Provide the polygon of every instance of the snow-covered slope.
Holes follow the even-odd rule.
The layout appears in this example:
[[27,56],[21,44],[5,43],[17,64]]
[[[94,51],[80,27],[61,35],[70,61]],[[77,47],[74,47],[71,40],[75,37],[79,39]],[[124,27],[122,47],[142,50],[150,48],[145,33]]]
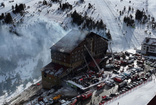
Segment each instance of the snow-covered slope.
[[[82,3],[78,2],[78,0],[62,0],[62,3],[68,2],[73,6],[72,10],[68,10],[62,11],[58,9],[60,5],[59,3],[53,3],[49,1],[51,0],[46,0],[48,3],[53,5],[44,5],[40,2],[44,0],[1,0],[0,3],[4,1],[5,7],[0,7],[0,13],[6,13],[11,12],[12,6],[21,3],[25,3],[26,7],[24,17],[19,14],[15,14],[11,13],[12,17],[15,22],[15,25],[0,25],[0,81],[1,85],[0,86],[0,90],[4,90],[4,86],[10,85],[6,83],[11,79],[13,84],[17,83],[14,88],[19,85],[25,80],[30,81],[29,78],[38,78],[40,75],[40,69],[47,64],[50,60],[50,52],[49,48],[63,36],[68,32],[63,29],[69,30],[73,28],[77,28],[76,25],[71,24],[72,18],[71,20],[70,14],[76,10],[77,12],[83,14],[81,15],[87,14],[87,16],[92,18],[95,21],[102,19],[106,25],[112,36],[112,47],[113,51],[120,51],[137,48],[140,48],[141,43],[146,36],[156,37],[155,30],[153,30],[149,27],[148,29],[147,26],[151,23],[143,24],[145,25],[139,24],[136,20],[135,24],[135,28],[127,27],[123,20],[124,16],[128,16],[131,14],[135,17],[135,11],[138,9],[142,10],[144,7],[145,11],[148,6],[148,14],[156,18],[155,10],[156,6],[156,1],[152,0],[132,0],[129,2],[131,0],[83,0],[86,2]],[[124,6],[126,7],[125,13],[120,17],[119,11],[123,10]],[[128,12],[128,7],[130,6],[134,8],[134,12]],[[94,8],[88,9],[89,2]],[[17,33],[10,33],[9,30],[15,31]],[[146,29],[147,33],[144,33]],[[151,35],[148,34],[151,32]],[[97,31],[98,30],[92,30]],[[20,81],[17,80],[20,79]]]
[[[57,23],[53,21],[49,21],[49,19],[35,15],[31,17],[29,15],[25,17],[22,23],[19,23],[15,25],[17,26],[7,25],[0,25],[0,85],[0,95],[4,94],[3,93],[3,89],[11,92],[15,90],[17,85],[18,86],[23,82],[25,86],[28,81],[32,81],[32,79],[39,78],[41,75],[40,69],[50,62],[51,61],[50,48],[50,47],[62,37],[66,34],[66,33],[61,26]],[[1,12],[0,14],[5,12],[8,11],[8,10],[11,5],[9,5],[8,1],[4,0],[5,6],[6,4],[5,8],[1,8]],[[23,2],[27,2],[31,5],[37,3],[33,1],[29,2],[26,0]],[[15,34],[10,32],[10,30],[14,30],[18,35],[18,36]],[[16,16],[12,17],[17,19],[17,17]],[[16,2],[22,2],[22,0],[18,1]],[[34,10],[32,9],[32,11],[36,11]]]

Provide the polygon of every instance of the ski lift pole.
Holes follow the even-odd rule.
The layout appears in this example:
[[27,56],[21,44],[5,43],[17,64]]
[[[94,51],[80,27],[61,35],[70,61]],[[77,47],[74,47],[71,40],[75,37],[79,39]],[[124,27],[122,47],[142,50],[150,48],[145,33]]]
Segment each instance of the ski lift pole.
[[99,66],[91,54],[85,44],[84,46],[91,57],[98,69],[100,72],[100,67]]

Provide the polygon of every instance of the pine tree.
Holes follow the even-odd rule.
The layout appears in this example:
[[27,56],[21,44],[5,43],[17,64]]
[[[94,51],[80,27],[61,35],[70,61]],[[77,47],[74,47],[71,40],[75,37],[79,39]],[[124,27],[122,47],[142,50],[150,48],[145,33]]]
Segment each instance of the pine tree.
[[12,18],[10,14],[11,13],[8,13],[5,18],[4,20],[6,21],[4,22],[8,24],[13,22]]
[[113,40],[112,39],[109,29],[108,32],[107,31],[106,35],[109,40]]
[[12,4],[12,12],[14,10],[14,6]]
[[24,11],[24,6],[25,5],[21,4],[19,6],[19,11],[20,13],[23,9]]
[[16,3],[15,8],[16,11],[18,9],[18,5]]
[[4,14],[3,12],[0,16],[0,20],[4,19]]
[[47,5],[47,1],[45,0],[43,1],[43,5]]
[[85,2],[83,1],[85,0],[80,0],[81,3]]

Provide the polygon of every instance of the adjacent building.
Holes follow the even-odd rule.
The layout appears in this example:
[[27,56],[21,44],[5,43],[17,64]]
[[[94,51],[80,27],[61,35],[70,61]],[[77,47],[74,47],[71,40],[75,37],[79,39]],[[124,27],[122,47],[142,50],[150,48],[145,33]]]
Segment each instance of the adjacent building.
[[95,58],[103,58],[106,53],[108,46],[107,40],[99,35],[98,35],[95,33],[86,31],[72,30],[49,49],[51,49],[51,56],[52,62],[46,66],[42,69],[42,80],[43,88],[45,88],[49,89],[54,86],[58,84],[60,84],[62,78],[67,75],[72,71],[74,70],[83,64],[87,61],[88,63],[89,59],[89,55],[88,52]]
[[142,43],[141,48],[141,53],[147,55],[156,55],[156,38],[152,38],[146,37]]
[[150,99],[152,100],[146,105],[155,105],[156,103],[156,94],[153,98],[154,99]]

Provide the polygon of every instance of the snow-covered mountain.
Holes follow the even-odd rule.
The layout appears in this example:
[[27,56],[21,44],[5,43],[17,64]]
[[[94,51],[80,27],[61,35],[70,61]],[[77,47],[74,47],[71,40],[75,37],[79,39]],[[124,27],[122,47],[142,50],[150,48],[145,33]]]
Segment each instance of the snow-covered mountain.
[[[96,22],[102,20],[105,25],[106,23],[106,30],[104,29],[99,31],[98,32],[96,28],[91,30],[96,32],[106,37],[105,31],[109,30],[112,37],[112,47],[113,51],[122,51],[136,48],[140,48],[141,43],[146,36],[156,37],[155,33],[155,29],[152,29],[152,17],[156,17],[155,11],[156,5],[156,1],[152,0],[84,0],[84,2],[80,2],[81,0],[46,0],[47,4],[43,4],[43,0],[0,0],[0,16],[3,12],[4,14],[11,13],[13,20],[13,24],[3,24],[1,20],[0,29],[0,86],[1,94],[3,94],[3,89],[11,92],[17,88],[15,87],[23,83],[26,83],[32,79],[40,77],[40,69],[47,64],[51,60],[50,56],[50,52],[49,48],[69,31],[73,28],[78,28],[82,29],[83,25],[78,26],[72,22],[71,14],[75,11],[81,15],[89,18]],[[124,17],[132,15],[134,20],[137,9],[138,9],[142,12],[143,8],[147,16],[151,15],[147,23],[143,24],[135,20],[135,27],[128,26],[123,22]],[[24,14],[16,13],[16,14],[12,12],[13,7],[15,8],[17,3],[19,6],[20,2],[26,5]],[[68,2],[71,6],[72,4],[72,9],[66,9],[64,10],[58,9]],[[129,11],[129,7],[135,9]],[[120,11],[124,11],[122,15],[120,15]],[[51,2],[53,1],[62,1],[60,2]],[[11,88],[6,88],[8,86]]]

